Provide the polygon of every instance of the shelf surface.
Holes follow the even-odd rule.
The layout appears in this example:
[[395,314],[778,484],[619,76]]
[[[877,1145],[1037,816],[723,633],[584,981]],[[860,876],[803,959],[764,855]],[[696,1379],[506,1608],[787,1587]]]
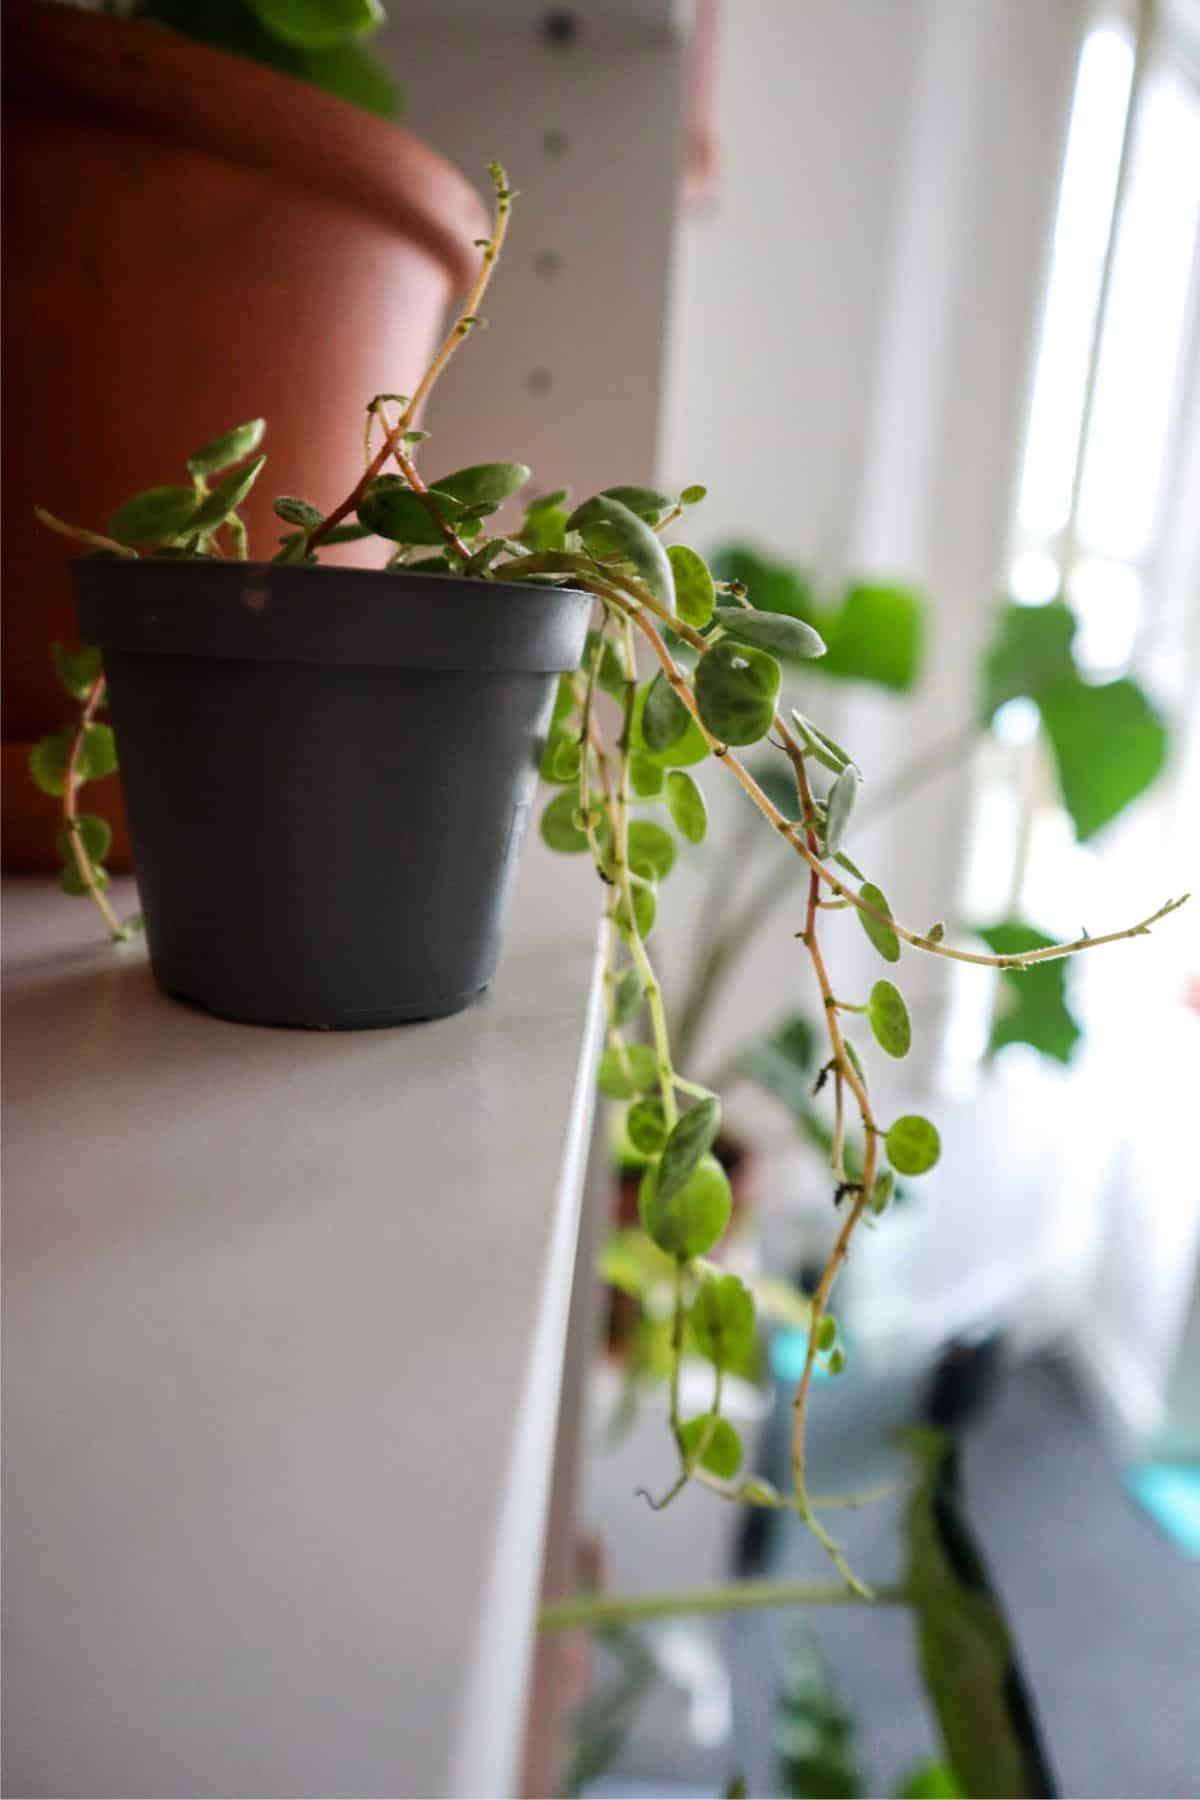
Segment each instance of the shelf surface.
[[[4,1142],[5,1792],[50,1795],[505,1795],[515,1783],[600,1019],[591,872],[528,844],[497,981],[482,1003],[447,1021],[355,1034],[284,1032],[220,1023],[161,997],[139,946],[108,947],[89,908],[36,878],[5,883]],[[116,883],[120,909],[135,905],[130,883]]]

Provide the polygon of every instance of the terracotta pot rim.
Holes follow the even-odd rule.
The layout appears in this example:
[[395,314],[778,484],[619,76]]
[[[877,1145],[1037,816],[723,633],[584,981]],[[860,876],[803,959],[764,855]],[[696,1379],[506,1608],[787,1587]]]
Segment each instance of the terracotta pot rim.
[[55,103],[74,118],[149,137],[165,138],[231,162],[253,166],[390,220],[397,230],[424,246],[449,272],[456,292],[467,287],[479,262],[474,240],[489,234],[491,224],[479,194],[451,163],[399,126],[252,60],[201,45],[150,23],[125,21],[44,0],[22,0],[6,10],[4,97],[6,108]]

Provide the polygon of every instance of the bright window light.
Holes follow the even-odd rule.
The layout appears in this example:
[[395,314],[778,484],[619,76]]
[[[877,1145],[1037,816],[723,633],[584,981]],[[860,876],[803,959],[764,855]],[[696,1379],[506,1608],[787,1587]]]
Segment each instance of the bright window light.
[[1111,219],[1133,64],[1133,50],[1127,34],[1113,26],[1103,26],[1089,33],[1082,51],[1071,115],[1020,493],[1019,519],[1022,530],[1032,538],[1052,537],[1066,525],[1084,400],[1088,362]]
[[1118,244],[1080,498],[1080,539],[1090,549],[1114,558],[1137,559],[1147,552],[1154,528],[1177,381],[1200,199],[1200,112],[1194,91],[1177,70],[1166,67],[1149,76],[1133,149],[1129,190]]
[[1016,557],[1010,572],[1009,591],[1014,600],[1023,605],[1039,605],[1054,598],[1060,590],[1060,571],[1057,559],[1046,550],[1030,550]]
[[1101,677],[1119,674],[1127,667],[1133,655],[1142,608],[1143,582],[1135,569],[1124,563],[1090,556],[1081,560],[1071,572],[1066,594],[1081,623],[1073,647],[1077,661],[1089,675]]

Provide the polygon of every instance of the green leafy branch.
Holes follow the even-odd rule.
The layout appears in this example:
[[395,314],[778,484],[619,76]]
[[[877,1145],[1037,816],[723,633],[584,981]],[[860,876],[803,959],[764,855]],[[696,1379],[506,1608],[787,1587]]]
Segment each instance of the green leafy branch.
[[[553,851],[590,855],[600,883],[606,920],[606,1045],[598,1067],[600,1091],[629,1105],[628,1134],[646,1161],[639,1192],[640,1224],[671,1270],[667,1411],[679,1465],[659,1509],[694,1481],[739,1504],[780,1505],[780,1498],[753,1481],[736,1484],[744,1453],[734,1425],[721,1414],[726,1379],[752,1351],[756,1303],[745,1283],[706,1264],[732,1217],[730,1181],[713,1151],[722,1121],[719,1097],[678,1067],[664,998],[648,943],[657,923],[657,891],[688,847],[704,840],[708,809],[691,769],[711,756],[738,784],[771,834],[798,856],[807,874],[799,941],[822,993],[827,1048],[819,1081],[834,1102],[828,1149],[835,1205],[848,1202],[834,1249],[808,1306],[808,1347],[795,1398],[790,1502],[833,1561],[848,1591],[868,1595],[821,1520],[806,1477],[807,1400],[817,1364],[836,1375],[846,1362],[831,1304],[836,1282],[859,1224],[886,1211],[897,1175],[915,1178],[934,1166],[941,1150],[936,1127],[917,1114],[882,1123],[873,1112],[865,1066],[844,1021],[861,1015],[886,1055],[905,1055],[913,1035],[900,990],[880,980],[864,1002],[838,994],[825,953],[826,912],[851,908],[880,956],[894,964],[905,942],[928,953],[1014,972],[1144,932],[1180,903],[1170,902],[1135,927],[1065,944],[1004,944],[986,954],[947,945],[940,925],[920,934],[896,922],[886,899],[844,850],[864,779],[854,759],[812,720],[779,707],[783,663],[825,655],[823,635],[809,620],[755,607],[743,581],[718,581],[697,551],[662,536],[705,497],[698,484],[672,496],[644,486],[613,486],[573,507],[563,488],[530,500],[515,534],[486,524],[529,483],[530,470],[521,462],[480,464],[426,480],[416,462],[426,435],[413,421],[458,348],[472,332],[503,243],[514,195],[502,166],[492,165],[496,218],[468,298],[411,398],[377,394],[367,405],[363,472],[332,510],[293,495],[276,498],[274,513],[287,528],[273,563],[309,565],[336,543],[374,536],[386,545],[384,572],[494,582],[501,605],[505,583],[562,585],[591,595],[598,610],[582,673],[561,679],[541,766],[555,793],[542,812],[541,835]],[[116,509],[105,536],[61,525],[95,555],[146,554],[189,561],[249,555],[241,508],[263,468],[263,421],[254,419],[206,445],[188,460],[189,485],[149,489]],[[59,780],[72,819],[75,787],[93,768],[102,680],[96,658],[78,727],[35,750],[34,779]],[[697,1347],[715,1370],[711,1406],[691,1419],[681,1413],[681,1369],[686,1346]],[[68,831],[74,875],[94,900],[102,900],[98,836],[80,823]],[[878,599],[862,589],[825,625],[840,634],[841,656]],[[788,790],[750,770],[736,752],[769,740]],[[637,651],[650,652],[654,674],[643,679]],[[642,814],[661,806],[669,823]]]

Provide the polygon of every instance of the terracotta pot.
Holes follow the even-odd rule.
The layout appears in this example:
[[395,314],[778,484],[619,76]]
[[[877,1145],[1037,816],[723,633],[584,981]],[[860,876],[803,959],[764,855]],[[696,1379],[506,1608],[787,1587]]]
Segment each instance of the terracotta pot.
[[[19,868],[53,866],[56,804],[33,791],[26,772],[30,744],[71,716],[50,667],[51,642],[75,643],[67,546],[34,521],[33,504],[95,529],[128,493],[185,477],[182,463],[195,446],[247,417],[266,417],[268,467],[244,512],[260,555],[281,529],[270,508],[278,492],[333,505],[360,472],[362,408],[376,391],[411,391],[431,355],[449,298],[468,284],[489,219],[476,192],[454,168],[401,129],[274,71],[146,26],[43,3],[5,7],[4,110],[5,193],[3,583],[5,864]],[[120,832],[114,866],[127,851],[115,780],[87,791],[88,810],[104,811]],[[349,546],[344,561],[371,560],[370,547]]]

